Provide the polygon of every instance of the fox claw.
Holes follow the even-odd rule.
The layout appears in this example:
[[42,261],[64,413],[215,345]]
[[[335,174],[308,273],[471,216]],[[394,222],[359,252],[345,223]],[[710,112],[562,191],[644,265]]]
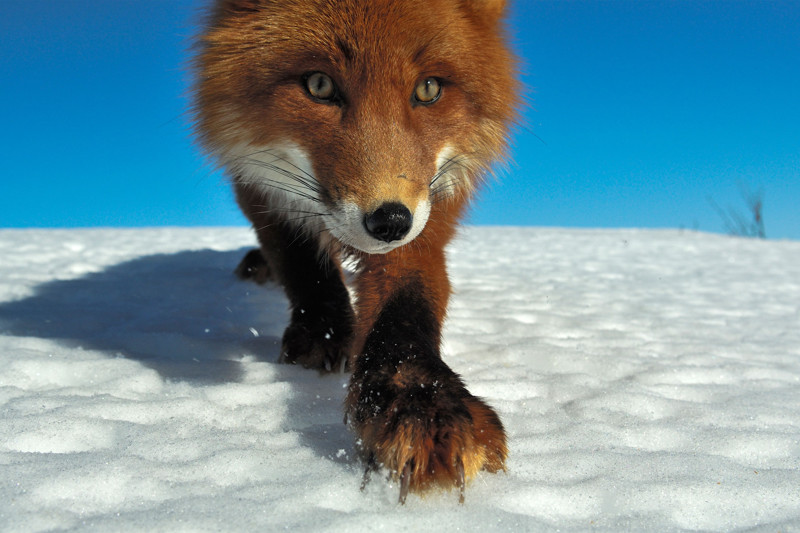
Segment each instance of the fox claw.
[[[400,485],[399,504],[404,505],[409,491],[411,474],[411,463],[410,461],[405,464],[400,477]],[[466,485],[464,467],[460,456],[456,461],[456,472],[457,476],[456,483],[459,489],[459,504],[464,504],[465,500],[465,491]],[[364,474],[364,478],[362,482],[361,489],[363,491],[370,478],[370,473],[374,466],[374,455],[371,454]]]
[[[313,313],[308,312],[294,314],[291,323],[286,329],[283,336],[281,353],[277,362],[287,364],[297,364],[307,368],[312,368],[324,373],[328,373],[342,371],[346,365],[347,351],[349,344],[349,326],[344,322],[338,326],[332,326],[327,322],[311,320],[307,317]],[[334,330],[341,333],[334,336],[330,332]]]
[[459,488],[459,504],[464,504],[465,500],[465,489],[466,485],[465,478],[465,473],[462,459],[459,456],[456,461],[457,484]]
[[375,457],[374,453],[370,453],[367,462],[363,475],[361,485],[359,490],[363,492],[370,481],[372,472],[376,467]]
[[404,506],[409,490],[411,474],[411,465],[410,461],[405,463],[400,479],[400,486],[399,503]]

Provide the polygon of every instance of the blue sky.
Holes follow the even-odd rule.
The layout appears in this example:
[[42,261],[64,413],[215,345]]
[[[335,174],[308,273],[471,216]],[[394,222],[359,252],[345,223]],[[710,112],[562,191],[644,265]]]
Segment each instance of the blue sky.
[[[468,221],[472,223],[540,226],[684,228],[726,232],[722,219],[710,203],[747,213],[741,190],[763,191],[765,224],[768,238],[800,238],[800,2],[610,1],[597,2],[517,0],[513,5],[509,24],[514,46],[522,58],[522,77],[530,103],[514,139],[514,164],[485,190]],[[184,0],[2,0],[0,10],[0,227],[244,225],[223,176],[208,169],[192,145],[186,115],[186,49],[201,2]]]

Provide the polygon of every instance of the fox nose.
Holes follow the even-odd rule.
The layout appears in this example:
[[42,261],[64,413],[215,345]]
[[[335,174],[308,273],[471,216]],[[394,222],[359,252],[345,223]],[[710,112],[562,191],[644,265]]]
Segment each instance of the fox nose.
[[402,239],[410,230],[412,223],[412,214],[406,206],[397,202],[390,202],[382,205],[370,214],[365,215],[364,220],[364,225],[367,231],[372,237],[385,242],[390,242]]

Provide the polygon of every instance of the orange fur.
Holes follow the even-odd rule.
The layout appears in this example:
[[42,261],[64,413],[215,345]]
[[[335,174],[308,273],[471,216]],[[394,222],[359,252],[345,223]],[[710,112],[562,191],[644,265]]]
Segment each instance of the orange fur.
[[[470,393],[439,357],[440,336],[450,292],[444,252],[471,197],[492,164],[504,157],[508,130],[518,101],[513,59],[504,43],[501,18],[506,3],[501,0],[218,0],[198,41],[194,111],[198,140],[230,174],[240,207],[254,225],[261,245],[260,255],[249,254],[238,272],[263,282],[268,275],[286,288],[293,316],[284,336],[281,360],[326,371],[346,360],[353,373],[347,399],[348,414],[366,455],[374,458],[397,478],[407,472],[411,491],[437,486],[450,487],[484,469],[491,472],[503,470],[507,451],[502,423],[492,409]],[[339,258],[341,253],[358,259],[355,306],[345,291]],[[431,99],[420,100],[418,87],[430,87]]]

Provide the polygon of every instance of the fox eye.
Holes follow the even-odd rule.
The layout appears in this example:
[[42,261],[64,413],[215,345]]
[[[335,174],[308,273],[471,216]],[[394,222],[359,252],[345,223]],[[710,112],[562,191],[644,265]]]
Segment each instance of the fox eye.
[[304,77],[306,89],[311,96],[318,100],[329,102],[334,100],[337,92],[336,87],[332,79],[327,74],[320,72],[313,72]]
[[441,95],[442,89],[439,79],[433,77],[429,77],[419,82],[416,86],[414,91],[413,100],[417,103],[424,105],[429,105],[437,101]]

